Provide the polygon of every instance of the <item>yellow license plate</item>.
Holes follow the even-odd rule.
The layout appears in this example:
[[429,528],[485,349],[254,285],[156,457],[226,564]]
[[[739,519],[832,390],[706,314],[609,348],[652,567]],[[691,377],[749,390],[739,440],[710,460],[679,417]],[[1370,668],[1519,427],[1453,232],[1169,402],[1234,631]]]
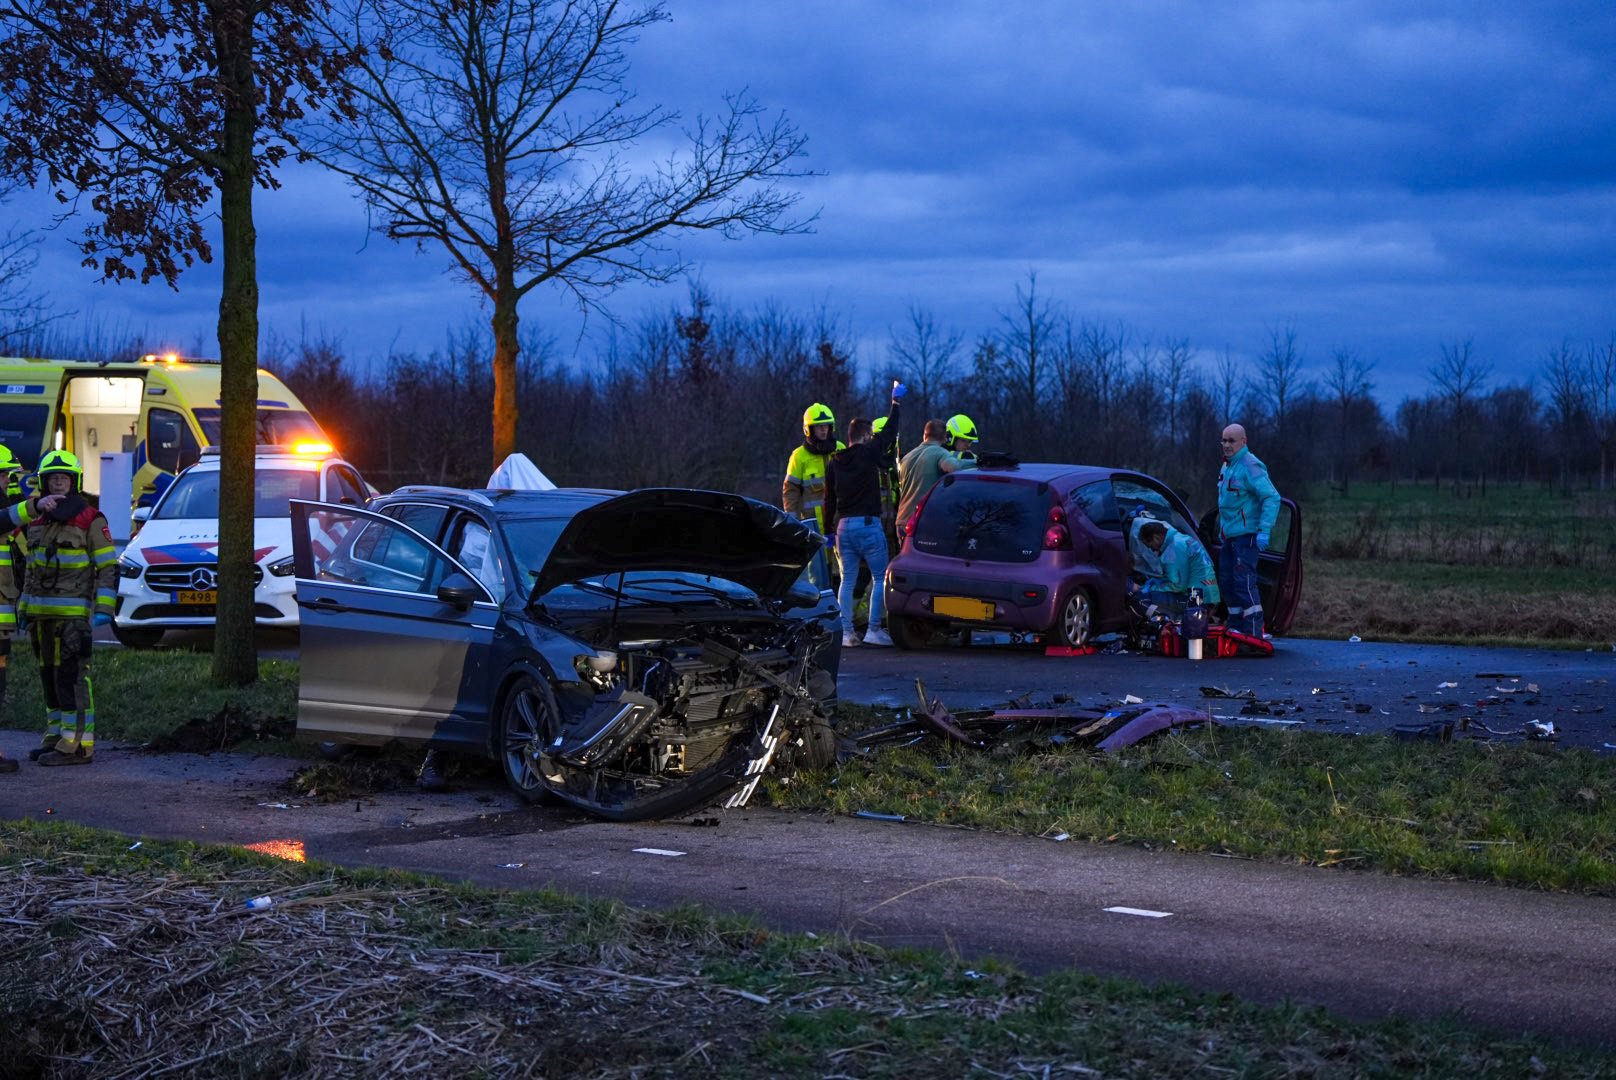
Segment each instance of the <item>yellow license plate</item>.
[[184,605],[217,605],[217,590],[179,590],[176,595],[177,603]]
[[994,603],[969,598],[942,596],[938,596],[933,599],[933,610],[936,615],[978,621],[991,621],[996,613]]

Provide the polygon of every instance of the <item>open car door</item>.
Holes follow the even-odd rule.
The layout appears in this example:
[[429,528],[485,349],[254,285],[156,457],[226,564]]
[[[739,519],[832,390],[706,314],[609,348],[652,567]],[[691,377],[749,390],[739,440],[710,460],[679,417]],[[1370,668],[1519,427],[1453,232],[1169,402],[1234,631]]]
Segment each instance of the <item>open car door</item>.
[[446,553],[401,522],[347,504],[291,502],[297,599],[301,621],[301,670],[297,733],[312,740],[377,746],[394,740],[482,751],[488,720],[488,668],[499,609],[484,587]]
[[[1259,561],[1259,590],[1263,605],[1265,629],[1274,634],[1285,634],[1293,623],[1301,595],[1303,582],[1302,541],[1302,516],[1298,503],[1282,497],[1280,510],[1270,536],[1269,546],[1261,553]],[[1198,522],[1201,538],[1216,566],[1221,543],[1215,506]]]

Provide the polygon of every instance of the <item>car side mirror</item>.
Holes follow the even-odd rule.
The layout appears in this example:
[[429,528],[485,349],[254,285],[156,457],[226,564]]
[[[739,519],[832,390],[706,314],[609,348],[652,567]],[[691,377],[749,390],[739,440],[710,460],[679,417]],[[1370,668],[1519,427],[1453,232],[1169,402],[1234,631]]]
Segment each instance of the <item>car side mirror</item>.
[[820,592],[812,583],[799,580],[787,591],[786,598],[792,608],[812,607],[818,603],[821,598]]
[[138,524],[144,523],[149,520],[154,509],[149,506],[140,506],[133,509],[131,513],[131,521]]
[[437,596],[440,601],[449,604],[462,611],[469,609],[483,595],[480,586],[465,574],[456,572],[447,576],[438,587]]

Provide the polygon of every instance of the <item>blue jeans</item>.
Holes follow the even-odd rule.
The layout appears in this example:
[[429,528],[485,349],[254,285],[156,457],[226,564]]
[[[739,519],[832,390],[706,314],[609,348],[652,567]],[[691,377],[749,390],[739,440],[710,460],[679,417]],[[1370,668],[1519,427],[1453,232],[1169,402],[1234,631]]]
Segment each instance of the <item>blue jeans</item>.
[[888,552],[885,533],[879,517],[858,517],[840,520],[837,524],[837,548],[841,562],[842,573],[838,599],[840,605],[843,631],[854,634],[855,590],[860,562],[868,565],[872,580],[869,607],[869,628],[881,627],[884,617],[884,577],[888,561]]
[[1255,534],[1223,538],[1218,557],[1218,572],[1219,586],[1228,611],[1228,627],[1235,631],[1260,638],[1264,631],[1264,619],[1261,597],[1258,585],[1258,568],[1259,552]]

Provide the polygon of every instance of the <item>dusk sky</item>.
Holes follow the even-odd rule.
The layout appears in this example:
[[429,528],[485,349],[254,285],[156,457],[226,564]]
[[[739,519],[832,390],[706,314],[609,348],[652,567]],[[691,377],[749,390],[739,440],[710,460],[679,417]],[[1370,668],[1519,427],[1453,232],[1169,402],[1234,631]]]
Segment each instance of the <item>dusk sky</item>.
[[[1499,379],[1527,377],[1550,344],[1608,339],[1616,329],[1616,6],[1611,3],[1078,3],[1038,2],[875,4],[821,0],[771,6],[727,0],[673,0],[673,22],[648,31],[632,53],[631,82],[642,98],[693,114],[716,110],[724,91],[747,88],[768,108],[785,110],[810,138],[803,205],[822,214],[812,235],[680,244],[710,291],[742,309],[771,300],[802,313],[824,305],[851,330],[862,363],[883,366],[888,332],[916,304],[971,336],[994,328],[1031,270],[1043,292],[1075,317],[1125,323],[1137,336],[1184,339],[1207,354],[1260,352],[1273,326],[1292,325],[1315,373],[1333,348],[1348,345],[1376,364],[1379,393],[1394,398],[1418,390],[1442,343],[1468,338]],[[264,328],[285,337],[324,332],[361,360],[440,346],[450,329],[484,325],[485,314],[469,287],[445,274],[446,258],[368,235],[363,207],[337,179],[306,165],[284,173],[284,189],[258,199]],[[108,325],[214,349],[217,267],[190,270],[180,287],[97,284],[71,247],[82,226],[71,222],[46,238],[37,283],[61,304]],[[551,327],[564,354],[595,349],[558,296],[533,296],[522,309],[526,328]],[[623,289],[607,305],[624,323],[685,300],[684,286]],[[7,209],[35,219],[51,205],[37,193]],[[608,322],[595,316],[585,334],[602,334]]]

